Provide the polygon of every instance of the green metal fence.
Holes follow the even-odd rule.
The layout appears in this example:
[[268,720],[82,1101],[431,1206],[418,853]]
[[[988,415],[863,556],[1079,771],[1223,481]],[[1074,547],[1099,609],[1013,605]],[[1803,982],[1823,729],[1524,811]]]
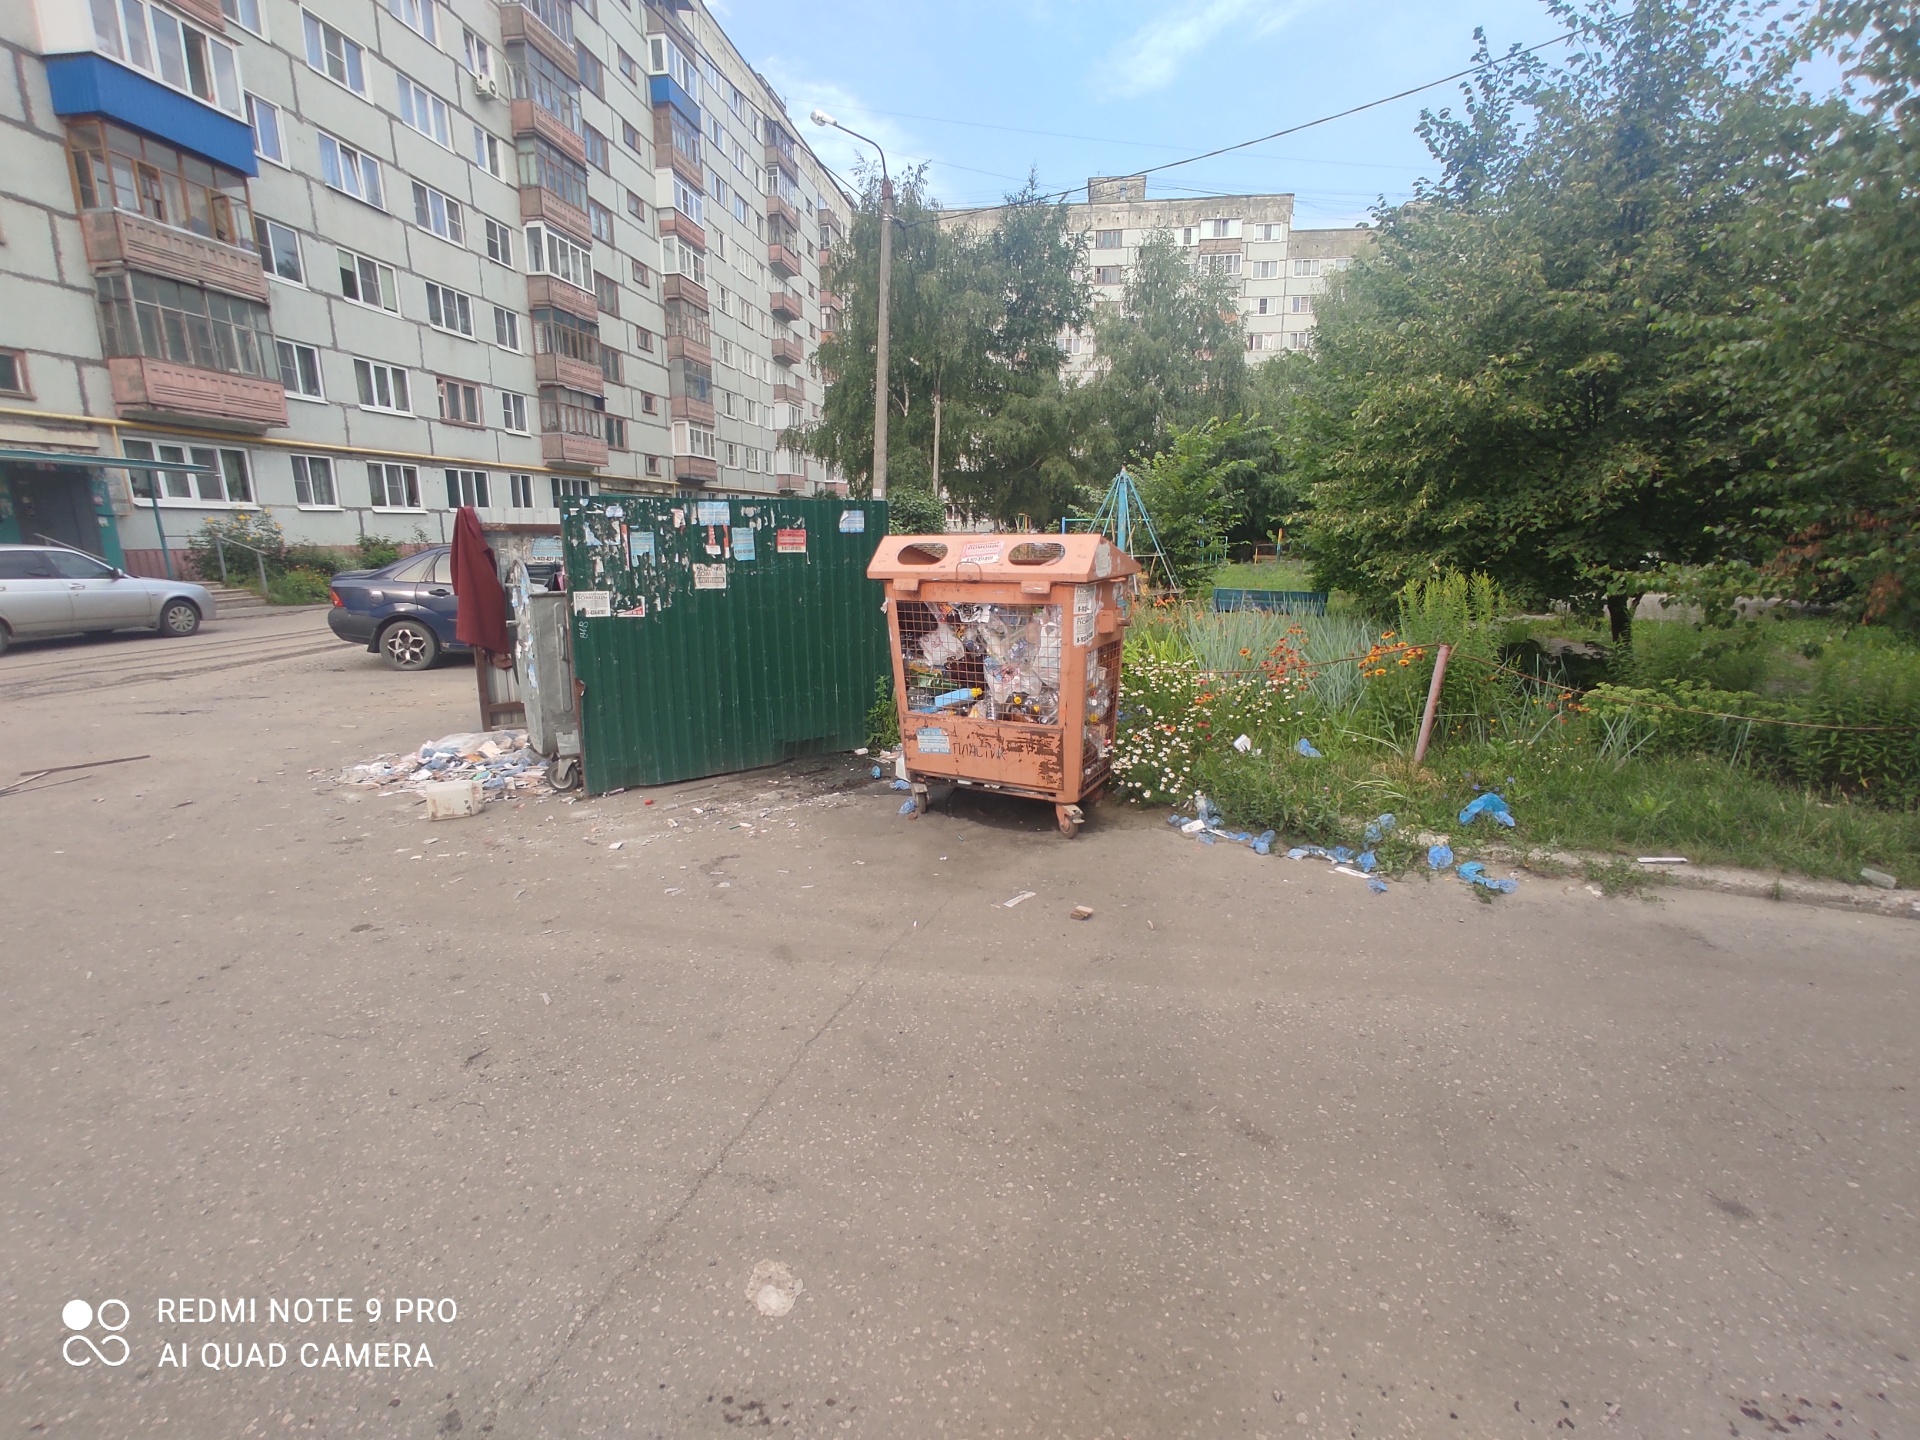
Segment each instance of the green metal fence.
[[575,675],[580,682],[586,788],[595,794],[626,786],[651,785],[772,764],[801,754],[852,749],[862,744],[877,681],[889,672],[882,586],[865,578],[865,568],[888,523],[885,503],[823,500],[666,498],[602,495],[564,501],[562,530],[570,589]]

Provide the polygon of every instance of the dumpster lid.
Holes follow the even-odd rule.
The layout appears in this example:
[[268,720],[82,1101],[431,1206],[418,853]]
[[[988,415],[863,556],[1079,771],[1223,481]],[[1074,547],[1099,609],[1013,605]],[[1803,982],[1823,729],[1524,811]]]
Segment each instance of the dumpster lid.
[[953,533],[927,536],[891,535],[884,537],[866,571],[871,580],[989,581],[999,583],[1042,582],[1079,583],[1132,576],[1140,571],[1136,561],[1101,534],[999,534]]

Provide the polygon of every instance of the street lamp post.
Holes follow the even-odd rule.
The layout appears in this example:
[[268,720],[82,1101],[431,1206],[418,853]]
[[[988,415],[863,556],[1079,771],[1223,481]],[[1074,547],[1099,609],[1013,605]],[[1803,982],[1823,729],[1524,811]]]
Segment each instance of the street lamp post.
[[890,280],[894,197],[884,149],[877,142],[843,125],[822,110],[814,109],[810,117],[816,125],[835,128],[873,147],[879,155],[882,171],[876,354],[874,442],[872,465],[872,498],[882,500],[886,497],[889,403],[888,395],[890,324]]

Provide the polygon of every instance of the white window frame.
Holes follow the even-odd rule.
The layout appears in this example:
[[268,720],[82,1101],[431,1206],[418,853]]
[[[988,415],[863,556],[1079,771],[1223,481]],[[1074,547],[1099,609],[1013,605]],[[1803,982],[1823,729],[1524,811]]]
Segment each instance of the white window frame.
[[386,7],[389,13],[409,28],[437,47],[438,43],[438,18],[435,12],[435,0],[387,0]]
[[[108,21],[110,31],[93,24],[96,49],[170,89],[242,121],[247,117],[236,46],[148,0],[122,0],[117,5],[93,4],[93,21]],[[193,88],[192,54],[200,56],[199,68],[210,93],[203,95]],[[137,32],[127,22],[136,21]]]
[[1309,258],[1295,258],[1293,262],[1292,273],[1294,277],[1317,277],[1320,273],[1320,260]]
[[221,9],[226,18],[250,33],[261,38],[266,38],[266,30],[259,0],[221,0]]
[[445,101],[403,72],[396,71],[399,116],[403,124],[428,138],[445,149],[453,150],[452,111]]
[[491,508],[491,490],[489,473],[484,469],[447,467],[443,472],[448,492],[448,508],[456,510],[465,507],[482,510]]
[[508,432],[522,434],[530,433],[527,417],[527,396],[521,393],[502,390],[500,394],[502,405],[502,428]]
[[[256,213],[254,218],[256,229],[255,244],[263,270],[272,280],[306,289],[305,263],[298,232],[292,227]],[[288,276],[270,262],[276,248],[273,242],[273,233],[277,231],[290,238],[297,275]]]
[[318,137],[321,159],[321,179],[328,188],[385,212],[384,185],[380,161],[324,131],[319,131]]
[[[375,511],[399,513],[418,513],[423,511],[417,467],[393,462],[368,461],[369,496]],[[400,497],[404,503],[397,505],[391,503],[396,483],[400,488]]]
[[1280,278],[1280,262],[1276,260],[1263,260],[1257,259],[1252,262],[1251,278],[1255,280],[1272,280]]
[[[368,411],[412,416],[416,413],[411,407],[412,391],[408,370],[402,366],[355,357],[353,362],[359,408]],[[388,396],[383,403],[380,397],[383,388]]]
[[[302,14],[305,59],[311,69],[362,98],[367,96],[366,71],[367,48],[338,28],[303,7]],[[333,58],[327,48],[329,36],[339,41],[340,74],[336,74],[330,67]]]
[[473,315],[474,297],[438,282],[425,281],[428,324],[437,330],[470,339],[475,338]]
[[[332,458],[325,456],[294,454],[290,459],[294,477],[295,500],[298,509],[316,511],[337,511],[343,508],[339,502],[337,476]],[[325,500],[320,499],[318,484],[324,484]]]
[[[149,486],[148,494],[135,493],[138,498],[152,505],[155,495],[161,507],[240,510],[258,508],[257,491],[253,481],[249,456],[245,450],[225,447],[194,446],[136,438],[122,440],[122,454],[126,459],[153,462],[163,469],[130,472],[135,486]],[[237,462],[247,497],[236,501],[230,496],[229,462]],[[165,469],[167,463],[205,467],[213,473]],[[210,484],[219,486],[218,496],[206,493]]]
[[508,268],[513,268],[513,228],[490,217],[483,217],[486,255],[489,260]]
[[[275,344],[276,358],[287,397],[311,403],[326,403],[324,377],[319,347],[276,337]],[[311,357],[313,379],[316,388],[310,391],[297,384],[286,383],[289,372],[289,356],[292,363],[292,374],[297,378],[302,374],[301,351]]]
[[672,428],[673,453],[677,456],[689,456],[717,460],[718,445],[716,432],[712,428],[694,425],[687,421],[674,421]]
[[[362,305],[385,313],[400,314],[400,309],[396,273],[394,267],[336,245],[337,255],[343,259],[352,259],[355,287],[362,294],[349,296],[342,284],[341,298],[352,304]],[[366,271],[368,266],[373,267],[375,283],[379,291],[378,301],[369,301],[364,296]],[[338,269],[345,270],[346,265],[340,265]]]
[[477,123],[472,126],[474,146],[472,159],[476,166],[495,178],[505,179],[504,147],[500,139]]
[[[483,388],[476,382],[448,376],[436,376],[436,397],[438,418],[441,422],[468,429],[482,429],[486,427]],[[471,420],[464,414],[448,414],[448,394],[454,395],[456,411],[464,409],[459,403],[462,398],[471,398]]]
[[592,494],[593,481],[583,478],[552,476],[551,481],[551,492],[555,509],[558,509],[563,498],[583,498]]
[[[248,121],[254,136],[254,152],[256,156],[282,168],[291,168],[286,151],[286,132],[282,107],[248,92],[245,97]],[[260,118],[263,111],[269,118],[268,128],[272,131],[275,149],[271,150],[263,147]]]
[[520,472],[509,472],[508,477],[510,499],[509,508],[516,509],[534,509],[532,484],[533,478],[530,473]]
[[411,183],[415,224],[420,228],[465,249],[465,207],[461,202],[417,180]]
[[463,27],[463,56],[466,67],[471,75],[492,79],[495,74],[494,56],[495,51],[491,43],[467,27]]
[[523,346],[518,312],[495,304],[493,308],[494,324],[494,342],[498,348],[516,353],[522,352]]
[[561,232],[540,224],[530,224],[525,227],[528,273],[550,275],[590,294],[594,294],[592,250],[583,247]]

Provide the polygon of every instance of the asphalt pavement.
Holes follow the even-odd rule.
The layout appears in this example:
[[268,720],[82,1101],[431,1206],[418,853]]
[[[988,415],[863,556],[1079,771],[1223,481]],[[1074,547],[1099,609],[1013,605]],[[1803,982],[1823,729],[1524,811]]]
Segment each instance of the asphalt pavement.
[[1107,804],[1069,841],[1040,807],[969,799],[915,821],[844,757],[581,803],[532,798],[431,825],[414,802],[336,784],[344,766],[477,726],[469,666],[404,676],[332,638],[312,610],[216,623],[195,637],[24,645],[0,659],[0,724],[10,773],[145,755],[1,793],[0,1226],[7,1264],[0,1341],[0,1433],[33,1436],[716,1436],[754,1429],[822,1437],[1613,1436],[1920,1436],[1920,1135],[1920,923],[1696,893],[1618,899],[1534,877],[1490,904],[1448,880],[1395,885],[1386,897],[1319,867],[1181,839],[1157,815]]

